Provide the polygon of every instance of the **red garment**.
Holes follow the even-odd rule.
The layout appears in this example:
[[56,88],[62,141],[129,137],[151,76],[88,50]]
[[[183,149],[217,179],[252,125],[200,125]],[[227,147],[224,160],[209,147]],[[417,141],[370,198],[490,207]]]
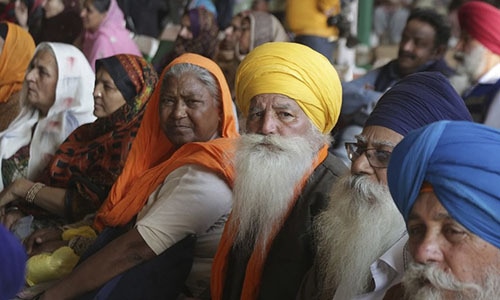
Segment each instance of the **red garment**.
[[500,54],[500,10],[493,6],[487,3],[478,1],[470,1],[461,6],[458,12],[458,16],[461,29],[467,32],[472,37],[478,41],[491,51],[497,54]]
[[[177,58],[165,68],[148,106],[142,123],[122,173],[112,188],[111,192],[99,211],[94,224],[99,231],[106,226],[114,227],[126,225],[141,210],[149,197],[172,171],[183,165],[190,164],[196,164],[206,167],[226,180],[229,186],[232,186],[233,170],[230,159],[233,148],[233,141],[226,138],[233,138],[238,136],[231,95],[223,74],[219,67],[211,60],[196,54],[188,53]],[[222,99],[221,138],[206,142],[188,143],[176,150],[160,127],[159,111],[161,87],[163,83],[165,74],[172,66],[181,63],[188,63],[200,66],[211,72],[217,79],[220,87]]]

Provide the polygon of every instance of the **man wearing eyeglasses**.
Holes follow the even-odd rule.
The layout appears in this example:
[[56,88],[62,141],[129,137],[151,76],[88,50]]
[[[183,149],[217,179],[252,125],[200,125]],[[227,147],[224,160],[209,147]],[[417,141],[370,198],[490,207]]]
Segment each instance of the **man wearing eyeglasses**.
[[341,177],[334,186],[330,195],[331,201],[327,209],[319,215],[315,223],[315,227],[319,242],[315,270],[308,276],[317,278],[316,287],[322,293],[313,299],[339,299],[343,300],[358,299],[384,299],[385,292],[400,281],[405,268],[404,249],[407,239],[405,223],[393,201],[387,187],[387,168],[393,148],[398,144],[409,131],[439,120],[447,119],[456,120],[472,120],[462,100],[444,76],[437,72],[422,72],[407,76],[383,95],[366,122],[362,133],[356,136],[357,143],[346,143],[348,155],[352,162],[350,174]]

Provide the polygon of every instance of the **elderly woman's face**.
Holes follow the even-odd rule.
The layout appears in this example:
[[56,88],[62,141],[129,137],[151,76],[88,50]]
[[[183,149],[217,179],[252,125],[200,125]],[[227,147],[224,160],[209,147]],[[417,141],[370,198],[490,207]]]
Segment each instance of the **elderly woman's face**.
[[41,50],[36,53],[28,68],[25,79],[27,87],[27,99],[29,103],[37,108],[45,116],[54,103],[57,83],[58,79],[58,69],[56,59],[49,50]]
[[106,13],[102,13],[97,10],[93,4],[93,0],[85,0],[83,7],[80,14],[84,28],[92,32],[94,32],[98,30],[100,26],[100,25],[106,16]]
[[174,146],[179,147],[190,142],[201,142],[208,141],[216,137],[219,130],[220,116],[220,109],[217,105],[217,101],[211,94],[208,88],[192,73],[185,73],[178,78],[172,77],[168,77],[164,83],[160,101],[160,121],[162,129]]
[[[455,279],[465,283],[474,283],[484,287],[488,276],[497,276],[500,271],[500,250],[472,233],[455,220],[442,205],[434,193],[421,193],[417,199],[411,211],[407,224],[409,237],[408,244],[409,251],[414,259],[415,263],[427,266],[434,266],[447,274],[452,275]],[[421,283],[421,289],[429,288],[429,283],[423,278],[418,278]],[[451,293],[444,288],[435,286],[437,290],[445,294]],[[447,299],[458,299],[457,295],[448,295]],[[487,272],[498,272],[489,274]]]
[[45,0],[42,2],[42,6],[44,9],[46,18],[51,18],[59,14],[63,11],[65,7],[64,6],[63,0]]
[[125,104],[127,103],[120,91],[116,86],[112,78],[108,72],[102,66],[97,72],[96,77],[95,86],[93,94],[94,98],[94,115],[99,118],[109,116]]

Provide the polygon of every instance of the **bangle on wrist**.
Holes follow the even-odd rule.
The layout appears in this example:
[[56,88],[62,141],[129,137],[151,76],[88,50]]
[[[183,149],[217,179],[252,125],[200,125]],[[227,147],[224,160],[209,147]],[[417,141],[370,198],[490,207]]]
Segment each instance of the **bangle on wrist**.
[[44,187],[45,187],[45,184],[36,182],[38,183],[34,183],[27,192],[25,196],[25,200],[30,204],[34,204],[34,203],[36,196],[40,190]]

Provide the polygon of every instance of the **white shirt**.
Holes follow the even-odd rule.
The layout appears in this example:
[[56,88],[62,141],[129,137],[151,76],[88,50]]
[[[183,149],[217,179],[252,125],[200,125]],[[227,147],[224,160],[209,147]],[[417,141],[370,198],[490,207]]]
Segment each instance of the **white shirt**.
[[[495,95],[492,100],[484,121],[484,124],[495,128],[500,128],[500,90]],[[497,82],[500,78],[500,64],[498,64],[492,68],[478,80],[478,83],[485,84],[493,84]]]
[[232,200],[232,191],[223,179],[212,172],[198,165],[187,165],[179,168],[168,175],[161,186],[151,194],[146,205],[138,215],[136,225],[137,230],[150,248],[158,255],[190,234],[195,234],[197,238],[194,254],[194,263],[188,279],[186,283],[192,293],[196,296],[201,293],[209,287],[210,271],[212,263],[224,225],[231,208]]
[[[407,254],[405,254],[405,245],[408,239],[408,235],[406,233],[392,246],[378,259],[373,263],[372,263],[370,267],[372,278],[375,284],[375,288],[372,292],[354,297],[355,300],[381,300],[389,288],[401,282],[405,268],[405,258]],[[336,300],[346,300],[344,288],[346,286],[341,283],[338,288],[333,299]]]

